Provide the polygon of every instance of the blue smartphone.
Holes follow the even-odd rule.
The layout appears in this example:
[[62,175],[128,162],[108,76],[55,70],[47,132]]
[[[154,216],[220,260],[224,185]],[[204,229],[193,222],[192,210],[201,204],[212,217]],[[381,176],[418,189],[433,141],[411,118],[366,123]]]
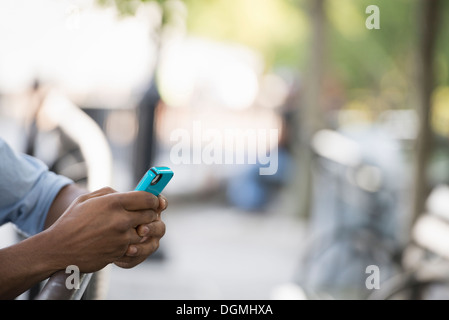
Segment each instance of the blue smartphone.
[[147,171],[138,184],[135,189],[135,191],[144,191],[149,192],[157,196],[159,195],[169,182],[172,178],[174,174],[170,168],[166,167],[152,167]]

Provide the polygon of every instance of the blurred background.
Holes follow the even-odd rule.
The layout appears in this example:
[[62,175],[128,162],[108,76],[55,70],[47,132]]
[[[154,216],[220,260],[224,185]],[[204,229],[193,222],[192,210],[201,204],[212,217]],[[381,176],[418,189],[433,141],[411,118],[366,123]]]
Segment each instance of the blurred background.
[[[164,191],[170,205],[164,214],[167,231],[156,254],[134,269],[125,270],[111,265],[99,273],[97,299],[415,299],[448,298],[449,220],[449,47],[445,32],[449,26],[449,4],[441,0],[213,0],[209,1],[189,0],[3,0],[0,4],[0,135],[17,150],[40,158],[54,171],[65,175],[92,190],[108,185],[119,191],[132,190],[150,166],[170,166],[176,175]],[[3,246],[19,240],[12,226],[1,227]],[[275,164],[274,174],[262,175],[260,169]]]

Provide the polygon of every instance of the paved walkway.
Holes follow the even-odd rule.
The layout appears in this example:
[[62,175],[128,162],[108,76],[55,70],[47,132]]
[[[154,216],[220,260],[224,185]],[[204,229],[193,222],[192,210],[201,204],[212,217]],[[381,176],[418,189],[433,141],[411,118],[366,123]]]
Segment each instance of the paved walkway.
[[227,206],[211,203],[200,205],[170,203],[164,217],[167,228],[166,234],[162,240],[160,250],[164,259],[150,258],[138,267],[131,269],[121,269],[115,266],[108,269],[109,286],[106,299],[163,299],[167,300],[178,299],[270,299],[276,287],[291,280],[297,265],[304,229],[300,220],[281,213],[270,213],[258,214],[243,212]]

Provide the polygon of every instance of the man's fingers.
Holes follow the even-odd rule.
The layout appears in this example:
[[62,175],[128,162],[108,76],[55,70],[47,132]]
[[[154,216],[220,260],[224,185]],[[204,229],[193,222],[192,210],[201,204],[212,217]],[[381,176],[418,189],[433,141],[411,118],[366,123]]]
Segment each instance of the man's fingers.
[[150,231],[151,225],[152,224],[146,224],[142,225],[139,225],[136,229],[138,235],[142,237],[144,237],[148,235]]
[[[141,242],[142,238],[142,237],[138,235],[135,229],[133,229],[129,231],[130,233],[129,239],[131,244],[136,244]],[[129,248],[128,249],[129,251]]]
[[128,215],[128,219],[129,225],[130,225],[134,228],[137,228],[141,225],[147,225],[157,220],[158,218],[158,214],[156,211],[150,210],[142,210],[138,211],[129,211],[125,213]]
[[119,200],[121,204],[124,209],[129,211],[148,210],[148,209],[157,210],[159,206],[159,199],[151,193],[144,191],[132,191],[119,194]]
[[134,243],[129,246],[125,255],[131,257],[140,255],[145,254],[150,254],[157,250],[159,244],[159,240],[164,236],[166,229],[165,223],[161,221],[157,221],[145,226],[148,227],[148,232],[144,235],[138,233],[137,229],[146,227],[144,226],[139,226],[136,230],[138,235],[141,236],[139,243]]
[[156,251],[159,247],[159,240],[156,238],[152,238],[147,241],[143,243],[137,244],[133,244],[129,246],[125,254],[120,260],[126,260],[126,256],[127,257],[148,256]]
[[158,220],[148,224],[140,225],[136,228],[137,232],[138,235],[142,237],[163,237],[165,233],[165,224],[162,220]]
[[162,195],[160,195],[158,196],[159,200],[159,206],[158,210],[161,211],[165,210],[167,208],[168,204],[167,199]]
[[106,195],[114,193],[118,192],[117,191],[109,187],[106,187],[102,188],[92,192],[84,194],[78,197],[78,200],[82,202],[86,201],[92,198]]
[[129,257],[138,256],[142,250],[141,248],[135,245],[130,245],[127,250],[125,254],[125,256]]

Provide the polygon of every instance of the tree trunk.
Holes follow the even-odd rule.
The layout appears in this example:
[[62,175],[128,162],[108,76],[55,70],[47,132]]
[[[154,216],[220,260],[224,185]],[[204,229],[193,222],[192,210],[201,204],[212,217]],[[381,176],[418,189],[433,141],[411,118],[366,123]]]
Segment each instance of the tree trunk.
[[326,19],[324,9],[325,0],[314,0],[311,4],[310,10],[311,22],[311,36],[308,67],[302,80],[300,97],[298,103],[297,115],[294,120],[293,127],[294,132],[293,143],[293,150],[296,168],[296,177],[290,188],[290,194],[294,210],[302,217],[308,217],[310,213],[313,198],[312,171],[313,161],[313,156],[310,144],[313,135],[323,126],[322,115],[323,111],[320,104],[320,97],[322,93],[322,86],[324,70],[325,52],[325,35]]
[[430,120],[431,110],[431,96],[435,86],[434,75],[434,55],[439,23],[440,0],[420,0],[418,8],[419,11],[418,36],[419,34],[416,66],[417,64],[416,95],[416,108],[419,118],[419,131],[415,147],[413,187],[414,185],[411,225],[415,222],[418,217],[425,209],[425,203],[429,193],[430,189],[427,172],[429,163],[430,156],[432,152],[433,137]]

